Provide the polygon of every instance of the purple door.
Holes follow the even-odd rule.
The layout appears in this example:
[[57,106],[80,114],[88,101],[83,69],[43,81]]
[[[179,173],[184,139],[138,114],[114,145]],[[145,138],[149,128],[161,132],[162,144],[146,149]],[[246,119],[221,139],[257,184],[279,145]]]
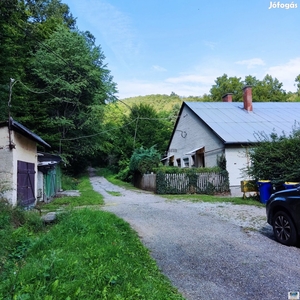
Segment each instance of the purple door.
[[29,206],[35,203],[35,199],[34,193],[35,189],[35,181],[34,183],[35,176],[34,163],[30,163],[21,161],[18,161],[18,165],[17,184],[17,199],[18,205],[25,206]]

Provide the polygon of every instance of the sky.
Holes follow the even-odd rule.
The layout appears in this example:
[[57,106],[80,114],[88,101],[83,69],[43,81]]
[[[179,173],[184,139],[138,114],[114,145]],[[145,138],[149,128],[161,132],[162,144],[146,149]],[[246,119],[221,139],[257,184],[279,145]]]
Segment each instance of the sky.
[[96,44],[101,46],[107,66],[117,85],[119,99],[155,94],[169,94],[173,92],[180,96],[200,96],[208,94],[217,77],[226,74],[230,77],[240,77],[243,81],[248,74],[262,80],[267,73],[282,82],[284,91],[296,92],[295,77],[300,74],[300,1],[238,0],[86,0],[60,0],[68,5],[80,31],[90,31],[96,39]]

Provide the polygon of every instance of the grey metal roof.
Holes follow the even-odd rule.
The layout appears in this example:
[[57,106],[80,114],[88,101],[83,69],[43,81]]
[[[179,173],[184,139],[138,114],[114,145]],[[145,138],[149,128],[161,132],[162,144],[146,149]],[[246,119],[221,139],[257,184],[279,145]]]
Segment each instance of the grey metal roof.
[[243,109],[243,102],[186,102],[184,103],[215,132],[226,143],[246,143],[257,142],[256,134],[262,132],[268,135],[275,131],[280,136],[283,132],[287,134],[291,132],[295,125],[299,126],[300,116],[300,102],[253,102],[253,111],[249,112]]

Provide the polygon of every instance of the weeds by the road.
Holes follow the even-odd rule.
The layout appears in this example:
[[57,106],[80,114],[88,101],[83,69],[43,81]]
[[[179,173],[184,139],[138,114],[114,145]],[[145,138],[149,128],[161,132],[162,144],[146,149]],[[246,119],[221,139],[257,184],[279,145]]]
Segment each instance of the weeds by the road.
[[39,208],[47,211],[52,210],[72,208],[81,206],[100,205],[104,204],[103,196],[93,190],[88,176],[84,176],[79,179],[75,181],[77,182],[76,187],[80,192],[80,197],[75,196],[73,197],[66,197],[56,198],[51,202],[47,204],[38,204]]
[[230,197],[214,195],[193,194],[188,194],[186,195],[161,195],[165,198],[169,200],[182,200],[194,202],[199,202],[222,203],[226,202],[238,205],[250,205],[261,206],[265,206],[265,204],[260,203],[255,197],[253,198],[248,198],[244,199],[243,197]]
[[[3,201],[0,204],[0,237],[2,246],[0,248],[0,299],[130,299],[183,299],[166,278],[160,272],[155,262],[150,256],[148,251],[141,243],[137,235],[126,222],[110,213],[89,208],[63,210],[58,215],[56,223],[52,225],[44,225],[37,210],[29,211],[24,211],[19,208],[13,208]],[[52,203],[44,205],[43,209],[55,209],[70,208],[79,205],[103,204],[103,198],[93,191],[86,177],[79,180],[78,188],[81,193],[81,197],[68,197],[57,199]]]

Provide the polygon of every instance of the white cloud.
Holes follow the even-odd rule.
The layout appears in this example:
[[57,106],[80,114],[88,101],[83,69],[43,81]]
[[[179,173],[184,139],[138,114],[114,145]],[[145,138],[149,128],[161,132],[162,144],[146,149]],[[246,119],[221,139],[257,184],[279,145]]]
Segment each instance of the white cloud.
[[245,66],[249,69],[254,68],[257,66],[264,66],[265,64],[265,63],[262,59],[258,58],[252,58],[254,59],[243,60],[235,62],[236,64],[243,65],[247,65]]
[[285,89],[288,93],[288,91],[295,92],[297,89],[295,85],[295,79],[300,73],[300,57],[296,57],[298,58],[290,59],[287,63],[276,66],[269,67],[266,71],[266,74],[270,74],[272,77],[276,77],[279,81],[283,83],[283,89]]
[[168,70],[158,65],[153,65],[152,68],[153,69],[156,71],[161,72],[165,72]]

